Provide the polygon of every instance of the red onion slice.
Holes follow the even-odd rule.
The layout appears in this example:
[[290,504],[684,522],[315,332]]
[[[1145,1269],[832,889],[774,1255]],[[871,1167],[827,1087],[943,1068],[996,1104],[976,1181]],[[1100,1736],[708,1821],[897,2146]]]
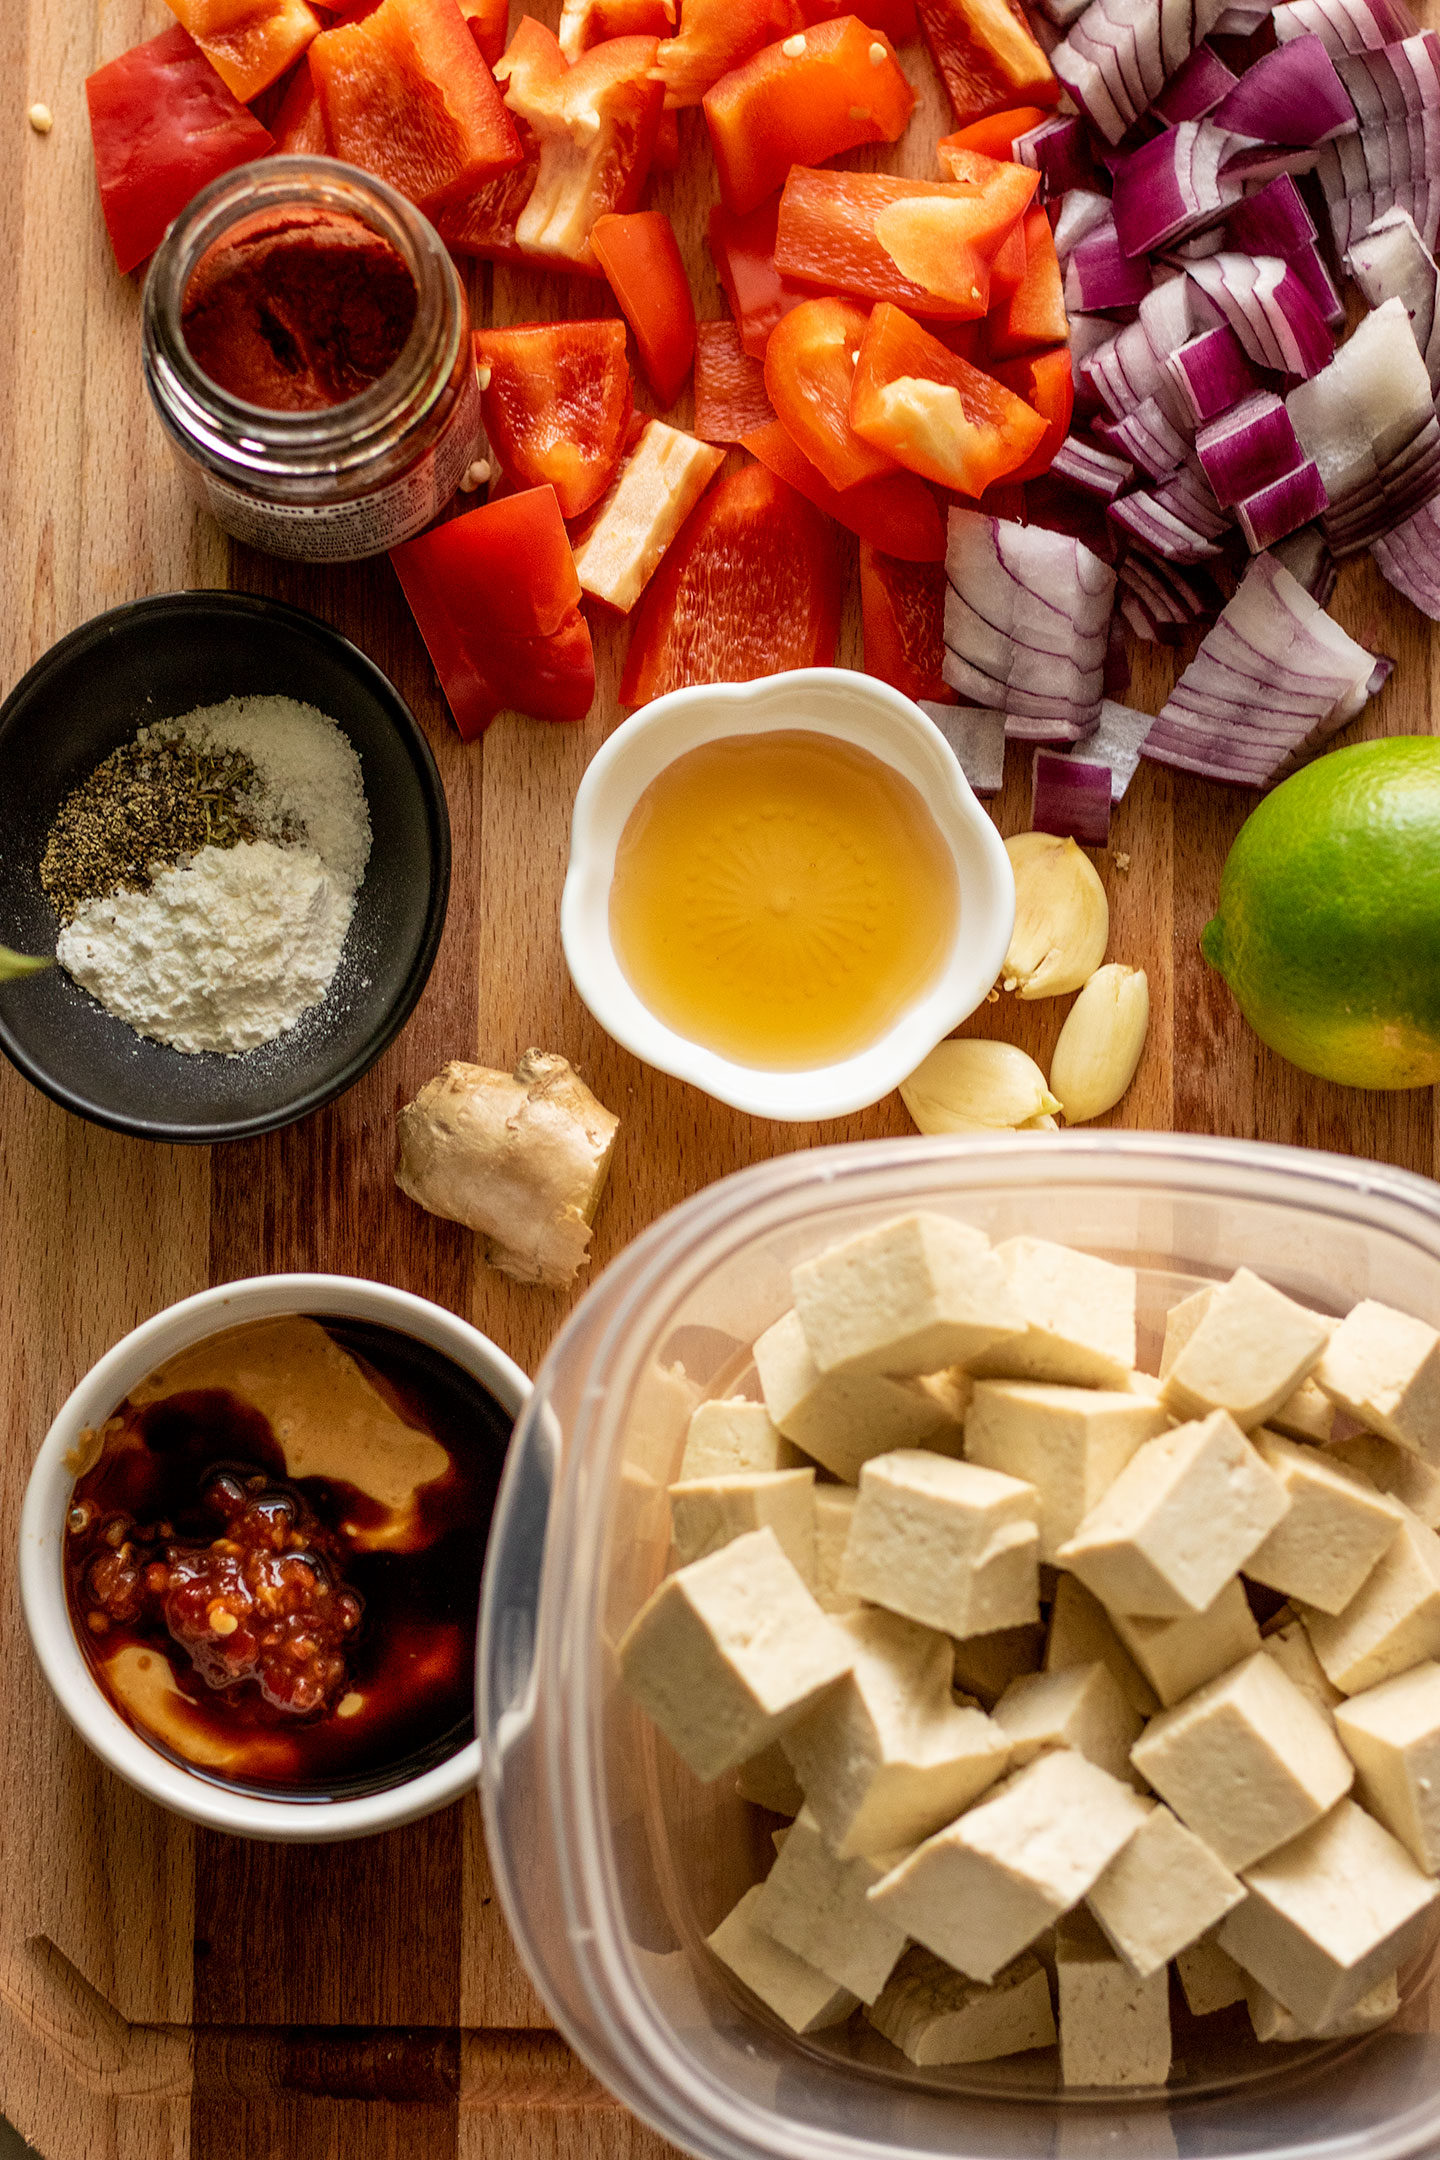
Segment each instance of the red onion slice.
[[1113,215],[1121,246],[1129,256],[1150,253],[1219,219],[1239,192],[1239,181],[1221,181],[1222,160],[1231,146],[1230,136],[1209,121],[1186,121],[1152,139],[1120,161],[1114,173]]
[[1396,207],[1377,220],[1346,254],[1345,266],[1373,309],[1382,306],[1387,299],[1398,298],[1405,308],[1418,348],[1425,360],[1433,391],[1440,389],[1440,271],[1408,212]]
[[920,701],[921,708],[943,734],[974,793],[985,797],[1000,792],[1004,776],[1005,715],[992,709]]
[[1276,36],[1281,44],[1306,34],[1318,34],[1333,57],[1379,47],[1413,34],[1418,25],[1403,0],[1286,0],[1271,13]]
[[1175,428],[1154,399],[1147,399],[1138,407],[1118,420],[1095,423],[1095,432],[1109,449],[1130,460],[1157,480],[1163,479],[1183,463],[1189,448],[1189,440]]
[[1322,607],[1326,607],[1334,592],[1338,576],[1338,567],[1320,526],[1312,523],[1278,542],[1271,549],[1276,558]]
[[1051,464],[1050,474],[1104,503],[1113,502],[1134,481],[1134,466],[1130,462],[1070,435],[1062,443]]
[[1197,426],[1223,413],[1260,389],[1260,378],[1232,329],[1224,323],[1187,341],[1171,357],[1166,366],[1183,398],[1193,425]]
[[1231,508],[1305,464],[1305,456],[1284,401],[1271,391],[1259,391],[1201,428],[1194,439],[1197,457],[1219,505]]
[[1357,115],[1331,56],[1317,34],[1298,36],[1257,60],[1213,112],[1212,125],[1258,144],[1312,146],[1329,138],[1355,131]]
[[1038,747],[1033,754],[1030,830],[1068,837],[1085,846],[1101,847],[1108,846],[1112,797],[1111,773],[1108,766]]
[[1239,78],[1209,46],[1199,45],[1166,85],[1160,96],[1154,100],[1151,110],[1168,126],[1177,126],[1183,122],[1204,118],[1235,86]]
[[1151,288],[1150,269],[1143,259],[1130,259],[1122,247],[1112,219],[1095,227],[1074,245],[1065,267],[1064,296],[1067,310],[1102,313],[1134,308]]
[[1265,550],[1322,514],[1329,504],[1319,473],[1313,461],[1308,461],[1236,502],[1236,517],[1253,552]]
[[1110,505],[1107,516],[1138,546],[1169,561],[1185,564],[1194,564],[1216,559],[1221,551],[1214,541],[1147,493],[1135,492]]

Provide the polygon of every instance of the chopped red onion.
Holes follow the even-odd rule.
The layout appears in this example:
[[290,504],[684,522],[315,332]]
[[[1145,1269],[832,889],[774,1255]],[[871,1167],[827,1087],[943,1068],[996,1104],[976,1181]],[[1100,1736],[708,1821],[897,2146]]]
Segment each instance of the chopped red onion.
[[1133,412],[1152,399],[1168,420],[1185,437],[1189,432],[1188,414],[1176,387],[1156,357],[1142,317],[1139,321],[1126,325],[1106,344],[1089,353],[1085,363],[1087,386],[1115,420]]
[[1091,190],[1096,178],[1096,168],[1083,121],[1076,115],[1051,117],[1013,140],[1014,160],[1042,174],[1042,194],[1046,200],[1066,195],[1076,189]]
[[1317,238],[1316,228],[1292,176],[1280,175],[1255,192],[1236,202],[1226,217],[1227,231],[1235,247],[1252,255],[1273,254],[1287,260]]
[[1278,42],[1284,43],[1306,34],[1318,34],[1333,56],[1376,48],[1412,35],[1418,25],[1404,0],[1285,0],[1273,10],[1272,19]]
[[1286,402],[1300,442],[1317,466],[1331,506],[1324,519],[1326,535],[1337,558],[1360,551],[1378,536],[1423,507],[1440,488],[1440,441],[1428,371],[1413,340],[1403,300],[1393,296],[1366,316],[1325,369],[1290,392]]
[[1111,205],[1108,195],[1085,188],[1073,188],[1065,194],[1054,228],[1054,239],[1057,255],[1063,267],[1080,240],[1111,221]]
[[1189,236],[1167,249],[1161,260],[1166,264],[1183,272],[1193,262],[1207,259],[1225,248],[1227,240],[1223,225],[1216,225]]
[[[1219,505],[1232,508],[1303,466],[1306,458],[1283,400],[1275,393],[1261,390],[1201,427],[1195,438],[1196,455]],[[1287,532],[1325,508],[1323,499],[1315,508],[1282,529]]]
[[1102,137],[1116,145],[1210,31],[1222,11],[1222,0],[1094,0],[1050,56],[1053,68]]
[[1183,397],[1194,425],[1211,420],[1260,388],[1258,376],[1233,330],[1224,323],[1187,341],[1171,357],[1166,366]]
[[1319,36],[1302,34],[1255,61],[1212,114],[1212,125],[1259,144],[1307,146],[1356,130],[1356,114],[1335,65]]
[[1114,177],[1113,215],[1121,246],[1129,256],[1150,253],[1217,220],[1239,193],[1239,182],[1222,182],[1220,164],[1232,141],[1220,127],[1204,120],[1183,122],[1135,150],[1118,164]]
[[1310,524],[1275,543],[1271,551],[1276,558],[1322,607],[1327,606],[1334,592],[1338,576],[1338,568],[1322,529],[1318,524]]
[[1139,766],[1142,742],[1153,724],[1151,717],[1107,696],[1102,703],[1097,728],[1071,752],[1051,751],[1044,753],[1057,762],[1099,768],[1106,771],[1111,804],[1122,801]]
[[1139,305],[1138,315],[1157,360],[1163,361],[1195,333],[1212,325],[1220,319],[1211,304],[1184,273],[1157,276],[1157,281]]
[[1218,504],[1214,492],[1197,461],[1188,460],[1155,491],[1154,500],[1158,505],[1209,540],[1221,540],[1232,523],[1230,513]]
[[1114,571],[1079,541],[1034,525],[1021,525],[968,510],[952,509],[949,522],[944,676],[964,701],[1002,711],[1033,740],[1074,739],[1094,724],[1102,691],[1105,647],[1115,588]]
[[1430,619],[1440,622],[1440,498],[1436,498],[1387,534],[1378,537],[1371,547],[1374,558],[1389,583]]
[[1222,603],[1213,579],[1203,570],[1186,570],[1161,558],[1131,553],[1122,560],[1117,570],[1118,584],[1141,598],[1166,642],[1178,641],[1191,626],[1214,619]]
[[1293,376],[1308,377],[1327,365],[1334,351],[1334,340],[1303,283],[1281,258],[1267,255],[1253,256],[1227,251],[1206,262],[1191,265],[1189,274],[1222,312],[1251,360],[1260,366]]
[[975,794],[988,796],[999,792],[1004,782],[1005,713],[991,709],[921,701],[921,709],[941,731]]
[[1316,242],[1312,242],[1286,258],[1292,271],[1305,287],[1326,327],[1333,332],[1344,328],[1346,317],[1345,308]]
[[1107,514],[1111,521],[1140,547],[1169,561],[1187,564],[1194,564],[1217,558],[1221,551],[1214,541],[1149,494],[1138,491],[1125,496],[1110,506]]
[[1106,700],[1124,698],[1130,686],[1131,670],[1126,643],[1118,614],[1112,613],[1107,639],[1106,659],[1104,664],[1102,711]]
[[1393,297],[1400,299],[1409,318],[1416,343],[1426,363],[1433,391],[1440,390],[1440,271],[1408,212],[1396,207],[1375,222],[1366,235],[1349,249],[1344,264],[1373,309]]
[[[1073,246],[1065,266],[1064,297],[1067,310],[1101,313],[1134,308],[1151,288],[1150,268],[1141,257],[1133,260],[1123,252],[1112,217],[1095,227]],[[1091,0],[1092,7],[1100,0]]]
[[1253,553],[1265,550],[1322,514],[1329,504],[1316,464],[1308,460],[1275,480],[1259,488],[1235,503],[1236,516]]
[[1196,48],[1153,102],[1151,110],[1168,126],[1177,126],[1185,121],[1201,119],[1213,110],[1236,84],[1237,77],[1212,48],[1203,44]]
[[1116,420],[1095,423],[1094,431],[1110,449],[1129,459],[1157,480],[1164,478],[1183,463],[1190,443],[1171,423],[1155,399],[1147,398],[1133,411]]
[[1134,481],[1134,466],[1130,462],[1070,435],[1061,445],[1050,465],[1051,475],[1106,503],[1113,501]]
[[1079,760],[1076,756],[1037,747],[1033,756],[1030,830],[1073,839],[1081,845],[1104,848],[1109,842],[1112,795],[1112,781],[1109,766]]

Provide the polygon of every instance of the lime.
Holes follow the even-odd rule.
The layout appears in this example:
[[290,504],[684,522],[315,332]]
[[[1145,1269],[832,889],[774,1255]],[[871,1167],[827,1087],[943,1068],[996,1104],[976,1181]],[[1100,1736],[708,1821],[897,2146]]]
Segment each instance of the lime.
[[1265,1043],[1304,1071],[1350,1086],[1387,1090],[1440,1083],[1440,738],[1407,736],[1372,741],[1328,754],[1284,781],[1245,821],[1224,868],[1218,910],[1201,937],[1203,956],[1224,975],[1246,1019]]

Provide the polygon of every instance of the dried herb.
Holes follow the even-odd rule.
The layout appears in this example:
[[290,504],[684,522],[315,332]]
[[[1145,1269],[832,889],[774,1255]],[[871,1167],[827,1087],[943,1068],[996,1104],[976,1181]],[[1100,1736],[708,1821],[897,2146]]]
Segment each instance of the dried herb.
[[64,923],[89,901],[122,889],[147,891],[155,876],[210,844],[226,848],[257,837],[258,829],[244,802],[258,782],[253,761],[235,751],[202,748],[183,734],[168,736],[151,727],[110,755],[65,799],[52,826],[39,869],[41,885]]

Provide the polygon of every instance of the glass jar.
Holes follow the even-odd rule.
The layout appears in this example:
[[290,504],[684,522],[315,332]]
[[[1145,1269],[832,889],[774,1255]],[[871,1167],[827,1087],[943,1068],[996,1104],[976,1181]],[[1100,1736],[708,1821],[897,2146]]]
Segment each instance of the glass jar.
[[[270,553],[301,560],[346,561],[381,553],[424,529],[452,496],[481,442],[481,417],[465,291],[454,264],[432,226],[414,206],[378,179],[328,157],[294,156],[267,159],[232,170],[204,188],[175,220],[153,258],[143,296],[143,355],[146,384],[194,496],[232,536]],[[397,359],[380,378],[352,397],[314,411],[275,410],[229,393],[199,367],[183,335],[182,310],[196,265],[244,219],[296,207],[337,213],[360,221],[392,246],[413,276],[417,298],[415,320]]]

